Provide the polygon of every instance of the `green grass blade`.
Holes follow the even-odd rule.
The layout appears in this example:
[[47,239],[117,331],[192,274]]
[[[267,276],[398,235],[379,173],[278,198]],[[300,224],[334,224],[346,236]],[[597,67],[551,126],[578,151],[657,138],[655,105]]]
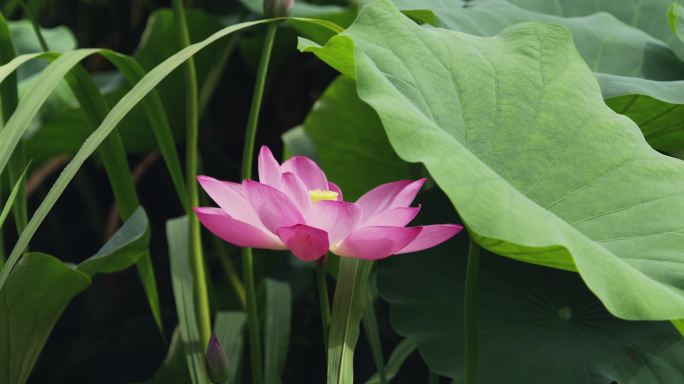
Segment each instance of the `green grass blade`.
[[[235,31],[266,22],[262,20],[238,24],[225,28],[201,42],[192,45],[173,55],[151,71],[117,103],[93,134],[88,137],[72,160],[65,168],[49,191],[20,236],[4,267],[0,272],[0,288],[4,283],[12,268],[16,263],[37,229],[68,184],[85,161],[106,138],[127,113],[170,73],[188,58],[213,42]],[[44,70],[40,78],[29,92],[32,97],[26,97],[26,102],[21,103],[5,129],[0,132],[0,170],[4,167],[11,151],[18,141],[33,116],[47,97],[46,91],[54,88],[62,77],[79,61],[90,54],[96,53],[98,50],[78,50],[67,53],[57,59]],[[4,66],[0,68],[0,80],[21,64],[40,55],[20,56]]]
[[[183,174],[179,156],[176,148],[176,144],[164,108],[161,97],[156,90],[152,90],[147,97],[142,100],[142,104],[147,116],[158,144],[158,147],[167,167],[168,171],[181,203],[187,211],[188,207],[187,202],[187,193],[183,178]],[[133,87],[139,81],[147,74],[142,67],[134,58],[111,51],[101,51],[101,54],[117,67],[117,68]]]
[[[385,368],[385,372],[388,382],[395,378],[407,358],[416,351],[417,345],[411,340],[405,339],[399,343],[392,352]],[[379,384],[381,383],[379,375],[375,374],[364,383],[367,384]]]
[[[126,156],[125,148],[118,132],[114,130],[101,144],[98,149],[99,154],[102,160],[112,188],[122,220],[127,221],[140,205],[130,169]],[[94,130],[102,121],[109,111],[106,101],[90,76],[81,65],[76,65],[66,76],[66,80],[86,115],[90,127]],[[137,269],[156,324],[163,334],[163,326],[161,318],[161,312],[153,265],[148,250],[137,264]]]
[[197,324],[193,277],[189,254],[189,243],[188,220],[185,216],[180,218],[169,220],[166,227],[173,289],[179,321],[179,326],[184,347],[184,352],[193,384],[209,383],[205,372],[203,343],[200,339],[199,329]]
[[[237,31],[256,25],[273,21],[271,20],[260,20],[236,24],[222,29],[203,41],[191,45],[168,58],[143,77],[113,108],[93,134],[89,136],[71,161],[65,168],[51,188],[22,233],[0,274],[0,289],[6,280],[12,268],[20,258],[21,254],[50,210],[81,166],[130,110],[134,107],[158,84],[187,59],[217,40]],[[29,92],[37,97],[26,97],[26,102],[22,102],[10,120],[7,129],[0,131],[0,170],[4,168],[10,153],[17,143],[30,120],[47,96],[39,93],[55,87],[61,77],[82,58],[99,51],[95,49],[83,49],[69,52],[59,58],[43,71],[39,80]],[[0,66],[0,82],[22,64],[42,54],[19,56],[4,66]],[[313,19],[297,19],[328,27],[325,23]]]
[[[6,126],[0,133],[0,173],[4,170],[11,155],[27,129],[31,121],[50,94],[69,71],[79,62],[86,57],[98,51],[97,49],[79,49],[63,54],[53,61],[40,75],[27,92],[26,96],[9,119]],[[19,56],[1,68],[12,69],[17,59],[25,58],[25,56]],[[0,80],[4,80],[4,73],[0,70]],[[13,74],[11,70],[5,77]],[[33,57],[45,55],[50,54],[40,54]],[[24,61],[29,61],[32,57]]]
[[353,354],[360,330],[360,324],[365,308],[365,298],[368,279],[372,265],[370,261],[351,258],[340,258],[339,273],[334,295],[328,348],[327,379],[328,384],[353,384]]
[[265,382],[271,384],[276,384],[281,382],[281,376],[286,360],[289,341],[291,316],[292,297],[290,287],[288,283],[276,281],[271,279],[265,279],[265,285],[266,303],[265,312],[264,339],[265,347],[264,351],[265,361],[264,367],[265,375]]
[[2,229],[4,222],[9,214],[10,211],[20,191],[28,169],[28,164],[24,171],[21,175],[18,180],[13,187],[7,200],[0,213],[0,229]]
[[[28,216],[27,199],[24,182],[18,182],[21,180],[20,175],[25,166],[25,162],[23,145],[19,145],[10,159],[8,175],[10,185],[19,184],[19,190],[15,204],[13,205],[14,209],[15,223],[19,234],[26,225]],[[12,73],[0,86],[0,101],[4,125],[15,110],[18,103],[18,86],[16,73]],[[6,64],[16,57],[15,50],[12,42],[8,24],[4,16],[0,13],[0,64]]]

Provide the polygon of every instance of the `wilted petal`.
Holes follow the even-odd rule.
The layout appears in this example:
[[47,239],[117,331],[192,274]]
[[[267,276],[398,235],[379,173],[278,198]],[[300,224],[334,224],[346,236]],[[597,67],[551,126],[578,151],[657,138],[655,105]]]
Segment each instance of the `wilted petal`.
[[398,251],[414,240],[420,233],[422,227],[384,227],[377,226],[369,227],[359,228],[350,234],[339,246],[332,250],[336,255],[372,260],[382,259],[396,253]]
[[307,157],[301,156],[295,156],[284,162],[281,168],[284,172],[291,172],[298,176],[304,183],[308,190],[327,190],[328,186],[328,182],[326,176],[316,163]]
[[463,229],[463,226],[452,224],[443,224],[439,225],[434,225],[422,226],[422,229],[418,236],[411,242],[396,253],[399,254],[416,252],[433,247],[451,238]]
[[312,261],[318,259],[327,253],[329,247],[328,234],[323,230],[302,224],[298,224],[293,226],[278,229],[278,234],[287,247],[295,256],[304,261]]
[[362,213],[362,222],[368,219],[379,212],[389,209],[401,207],[408,207],[412,202],[422,186],[427,179],[421,179],[416,181],[404,180],[383,184],[366,193],[357,200],[357,204],[361,205]]
[[357,204],[342,201],[332,200],[324,200],[314,204],[307,214],[306,219],[307,224],[320,229],[325,230],[328,234],[330,243],[334,245],[346,238],[349,233],[354,230],[360,217],[360,209]]
[[303,212],[307,212],[311,206],[311,198],[306,187],[299,177],[290,172],[285,172],[282,176],[282,184],[281,191],[287,195],[299,208]]
[[371,217],[365,222],[360,223],[360,226],[394,226],[401,227],[405,226],[413,220],[420,210],[420,206],[416,207],[403,207],[390,209],[382,211]]
[[244,247],[262,248],[280,250],[285,248],[282,242],[272,234],[258,228],[249,224],[235,219],[220,208],[206,207],[198,207],[194,209],[200,221],[206,228],[217,236],[226,241],[237,246]]
[[198,176],[197,180],[208,195],[228,214],[235,219],[252,225],[259,228],[264,228],[255,211],[247,201],[242,192],[242,185],[240,184],[219,180],[206,176]]
[[261,183],[269,185],[277,189],[280,189],[281,183],[281,169],[279,164],[268,147],[262,145],[258,158],[258,166],[259,180]]
[[284,194],[280,191],[270,186],[250,180],[243,180],[243,186],[247,199],[256,212],[259,218],[266,228],[275,234],[280,227],[289,227],[296,224],[303,223],[304,219],[298,207]]
[[328,182],[328,190],[331,191],[335,192],[339,195],[337,195],[337,200],[342,201],[343,199],[343,195],[341,189],[335,184],[336,183]]

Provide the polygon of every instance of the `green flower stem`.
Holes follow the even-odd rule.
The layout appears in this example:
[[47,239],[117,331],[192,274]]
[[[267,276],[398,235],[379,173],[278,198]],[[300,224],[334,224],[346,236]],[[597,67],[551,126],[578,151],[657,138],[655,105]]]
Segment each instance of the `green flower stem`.
[[[269,65],[272,48],[277,28],[277,23],[270,23],[267,28],[266,37],[263,46],[255,84],[245,137],[242,164],[242,179],[252,178],[252,162],[259,116],[264,91],[264,87]],[[251,248],[243,248],[242,256],[243,272],[243,281],[245,286],[247,303],[248,327],[250,342],[250,353],[252,373],[252,384],[263,384],[263,367],[261,348],[260,332],[256,298],[256,293],[253,268],[253,257]]]
[[331,311],[329,301],[329,296],[327,284],[327,278],[325,268],[325,261],[316,264],[316,277],[318,289],[319,303],[320,307],[324,346],[326,351],[328,347],[328,335],[331,318]]
[[[198,95],[196,73],[194,60],[191,56],[184,65],[186,93],[185,97],[186,113],[186,179],[189,207],[197,207],[199,202],[199,194],[196,180],[198,163]],[[199,222],[196,215],[188,210],[190,241],[190,251],[195,279],[195,292],[197,303],[197,315],[202,348],[206,349],[211,333],[211,317],[205,269],[205,263],[203,255]],[[173,9],[177,27],[180,47],[184,48],[191,44],[182,0],[173,0]]]
[[479,268],[480,248],[471,237],[469,246],[467,267],[466,271],[465,292],[465,351],[464,374],[464,384],[473,384],[477,383],[477,358],[478,350],[477,339],[478,295],[478,282]]

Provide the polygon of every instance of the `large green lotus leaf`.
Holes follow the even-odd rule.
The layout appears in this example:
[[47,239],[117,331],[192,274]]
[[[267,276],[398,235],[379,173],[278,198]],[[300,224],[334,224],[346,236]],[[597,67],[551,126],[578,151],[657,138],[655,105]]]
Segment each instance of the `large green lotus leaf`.
[[[684,382],[684,341],[668,322],[646,322],[624,321],[611,316],[586,287],[577,274],[520,263],[485,252],[480,257],[478,341],[479,347],[478,376],[481,384],[515,383],[536,384],[608,384],[612,383],[629,384],[676,383]],[[417,343],[422,357],[434,372],[460,380],[463,374],[464,317],[463,304],[468,235],[460,235],[437,248],[416,255],[398,255],[378,263],[378,286],[381,297],[390,304],[390,323],[398,333]],[[420,197],[423,208],[417,221],[426,223],[459,221],[442,192],[434,189]]]
[[[468,3],[468,7],[445,7],[442,0],[425,0],[418,2],[395,0],[395,4],[406,13],[413,15],[417,12],[426,13],[420,19],[444,27],[482,36],[491,36],[510,26],[527,21],[545,22],[568,27],[572,32],[574,41],[581,55],[601,80],[600,84],[607,103],[617,112],[627,115],[639,125],[650,144],[659,150],[671,153],[680,152],[684,146],[684,133],[682,129],[684,82],[674,80],[684,79],[684,63],[679,60],[665,43],[636,28],[629,26],[610,14],[588,12],[595,4],[583,5],[578,1],[578,12],[568,14],[581,17],[564,17],[532,11],[501,0],[481,0]],[[543,12],[549,11],[548,2],[538,4],[531,2],[527,6],[531,9]],[[615,15],[624,20],[626,15],[619,12]]]
[[668,26],[667,19],[668,10],[674,0],[562,0],[549,1],[544,0],[507,0],[512,3],[531,10],[566,17],[584,16],[599,12],[606,12],[612,14],[626,24],[642,30],[662,41],[672,44],[679,52],[683,46],[677,42],[676,36]]
[[568,29],[554,25],[526,23],[512,27],[490,39],[437,28],[424,29],[403,15],[389,1],[378,1],[364,8],[353,25],[322,48],[302,41],[300,47],[343,70],[354,69],[360,98],[377,111],[394,149],[406,161],[424,163],[438,185],[445,191],[480,244],[492,252],[536,264],[579,272],[590,288],[616,317],[637,320],[667,320],[684,318],[684,248],[681,218],[684,214],[684,162],[655,152],[646,142],[635,123],[605,106],[595,77],[575,49]]
[[[409,165],[398,158],[390,145],[376,112],[357,97],[355,82],[351,79],[343,76],[335,80],[323,93],[307,116],[303,124],[305,132],[318,150],[319,159],[329,178],[341,187],[346,200],[354,200],[375,186],[387,182],[415,177]],[[363,170],[363,177],[358,177],[357,170]]]
[[0,292],[0,384],[25,383],[41,350],[57,320],[71,299],[91,284],[88,275],[71,268],[52,256],[40,253],[29,253],[18,263],[5,285]]
[[655,81],[644,79],[606,74],[597,74],[606,103],[615,111],[626,115],[639,125],[646,139],[654,148],[677,156],[681,158],[684,154],[684,81]]
[[[513,25],[528,21],[548,23],[565,26],[572,32],[575,45],[589,66],[596,72],[627,76],[641,77],[658,80],[684,79],[684,63],[679,60],[665,43],[640,30],[627,25],[608,13],[598,13],[587,16],[568,18],[545,14],[524,9],[502,0],[484,0],[470,2],[467,7],[440,7],[441,0],[435,0],[438,26],[482,36],[492,36]],[[432,1],[422,3],[431,6]]]

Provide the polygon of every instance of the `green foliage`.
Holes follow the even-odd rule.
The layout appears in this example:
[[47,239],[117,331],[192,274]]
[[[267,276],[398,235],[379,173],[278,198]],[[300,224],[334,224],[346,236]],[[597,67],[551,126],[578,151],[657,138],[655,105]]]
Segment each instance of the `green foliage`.
[[3,309],[0,314],[0,383],[22,383],[26,381],[49,335],[58,319],[72,298],[87,288],[95,274],[117,272],[135,265],[146,252],[148,239],[147,232],[148,223],[144,210],[140,207],[131,217],[96,254],[75,267],[65,264],[55,257],[41,253],[29,253],[18,263],[0,291],[0,301]]
[[229,360],[229,376],[227,384],[240,382],[239,380],[241,359],[243,351],[244,338],[243,333],[247,319],[246,313],[240,311],[232,311],[228,312],[219,312],[216,317],[214,324],[215,331],[220,342],[224,349]]
[[676,154],[684,148],[684,134],[679,123],[684,115],[681,99],[672,99],[671,93],[684,94],[681,81],[684,73],[684,65],[668,46],[672,39],[672,34],[662,28],[664,17],[658,12],[665,12],[664,3],[660,0],[648,7],[632,2],[627,5],[615,6],[615,2],[608,1],[592,2],[581,0],[577,1],[543,2],[532,0],[505,1],[501,0],[488,1],[480,0],[470,2],[467,7],[445,7],[439,0],[428,0],[421,2],[396,1],[399,7],[410,15],[415,15],[418,8],[423,15],[422,20],[447,28],[483,36],[491,36],[510,26],[527,21],[550,23],[565,26],[571,30],[576,47],[591,69],[597,73],[606,103],[617,112],[628,116],[639,125],[650,144],[657,149]]
[[77,268],[80,271],[85,273],[91,277],[98,273],[111,273],[120,271],[132,265],[132,261],[139,259],[147,254],[149,245],[149,233],[148,220],[144,210],[141,206],[136,210],[124,224],[100,250],[93,256],[79,264]]
[[5,221],[9,215],[11,209],[18,195],[21,188],[21,183],[25,182],[25,177],[28,170],[28,166],[27,166],[20,178],[17,181],[12,188],[10,193],[5,202],[3,202],[3,206],[0,212],[0,229],[2,228]]
[[327,377],[327,383],[350,384],[354,382],[354,372],[353,367],[354,351],[360,332],[360,323],[365,312],[365,292],[373,262],[365,260],[344,257],[340,259],[338,276],[332,306],[331,322],[328,340]]
[[684,42],[684,29],[681,24],[684,24],[684,7],[679,1],[674,1],[668,11],[668,23],[671,30],[675,33],[677,37],[680,41]]
[[[431,178],[420,197],[424,223],[463,221],[483,250],[480,281],[480,383],[643,383],[684,381],[684,343],[676,331],[684,331],[682,233],[684,167],[679,159],[662,155],[684,156],[684,43],[681,39],[681,5],[670,0],[632,1],[596,0],[386,0],[364,1],[344,3],[295,1],[292,17],[279,24],[271,74],[263,92],[262,130],[256,141],[271,144],[285,129],[283,158],[302,153],[317,160],[350,202],[379,184],[400,179]],[[118,380],[151,377],[150,383],[207,383],[200,317],[208,329],[209,311],[200,311],[197,286],[208,286],[215,331],[228,356],[230,383],[256,381],[263,371],[266,383],[320,381],[325,373],[329,383],[386,382],[378,373],[367,379],[354,370],[354,355],[368,374],[377,366],[391,382],[421,382],[425,375],[402,367],[410,355],[412,368],[421,357],[427,365],[431,384],[441,375],[460,381],[463,375],[463,280],[467,235],[423,254],[398,256],[379,262],[379,293],[391,310],[375,312],[369,287],[371,262],[333,257],[326,269],[337,274],[328,350],[321,353],[317,308],[311,308],[315,295],[309,268],[263,251],[255,255],[255,282],[263,287],[263,316],[247,316],[239,301],[224,300],[225,287],[243,287],[232,263],[233,248],[204,249],[208,270],[189,259],[203,247],[197,235],[191,252],[188,229],[194,182],[193,172],[183,173],[176,143],[187,134],[186,117],[199,127],[199,144],[191,134],[185,152],[202,168],[235,181],[241,154],[234,143],[241,140],[257,55],[263,44],[261,24],[261,1],[202,2],[187,10],[188,48],[178,47],[179,25],[172,12],[152,0],[122,5],[107,0],[52,7],[42,0],[4,4],[11,16],[35,19],[1,23],[0,72],[3,125],[0,131],[0,255],[4,257],[5,241],[14,247],[0,278],[0,383],[35,381],[81,382],[101,361],[120,354],[146,325],[135,316],[103,327],[116,332],[116,341],[105,355],[94,357],[110,339],[98,339],[100,315],[124,312],[84,296],[75,322],[70,312],[46,351],[56,352],[29,377],[46,340],[69,302],[87,287],[96,274],[121,271],[136,263],[156,322],[179,320],[163,362],[161,345],[142,364],[148,371]],[[65,238],[102,233],[111,195],[96,196],[88,185],[95,174],[95,192],[110,187],[124,225],[91,257],[75,266],[43,253],[27,253],[28,247],[68,256],[79,251],[61,252]],[[155,235],[140,202],[163,221],[183,210],[187,216],[166,222],[169,256],[154,260],[172,273],[153,273],[149,251],[163,246],[163,236]],[[256,358],[243,359],[246,323],[263,331],[264,370],[248,372]],[[196,62],[199,109],[189,113],[185,81],[179,67],[190,60]],[[292,54],[295,33],[301,36],[300,46],[343,74],[327,85],[334,74],[310,56]],[[100,20],[80,17],[103,6],[119,29],[110,33]],[[75,155],[58,177],[50,177],[51,156]],[[174,300],[164,308],[157,297],[156,279],[172,287]],[[369,353],[355,353],[363,317]],[[77,49],[76,37],[95,46],[114,46],[132,57],[107,49]],[[86,237],[82,244],[67,244],[68,249],[96,249],[100,242]],[[397,336],[403,337],[385,364],[383,351]],[[75,33],[64,27],[33,29],[40,22],[69,24]],[[5,221],[13,207],[18,239]],[[83,175],[75,186],[77,200],[66,189],[80,171]],[[167,168],[150,167],[158,150]],[[117,211],[111,211],[106,232],[113,231]],[[179,206],[165,207],[174,188]],[[226,275],[214,269],[219,253]],[[50,232],[34,237],[45,220]],[[66,190],[65,207],[53,209]],[[22,185],[31,179],[31,199]],[[42,53],[41,34],[51,51]],[[108,282],[106,291],[124,292]],[[97,151],[94,167],[85,162]],[[139,164],[132,173],[129,160]]]
[[55,323],[71,299],[86,288],[91,283],[88,275],[71,268],[52,256],[40,253],[28,253],[16,267],[14,272],[0,291],[0,297],[3,309],[0,313],[0,370],[2,374],[0,381],[5,384],[26,382],[36,360]]
[[189,226],[187,216],[167,221],[166,228],[174,296],[179,322],[180,336],[187,365],[192,384],[204,383],[208,384],[209,380],[205,371],[204,352],[204,343],[200,337],[197,321],[192,268],[189,252],[190,247],[188,230]]
[[264,280],[265,301],[264,322],[264,341],[265,345],[264,352],[264,378],[266,383],[280,383],[283,369],[284,369],[289,343],[290,332],[292,297],[289,284],[269,279]]
[[[408,357],[416,351],[417,345],[411,340],[405,339],[398,344],[392,352],[385,367],[385,372],[388,380],[391,380],[397,376],[402,366]],[[381,382],[378,374],[375,374],[364,383],[367,384],[381,384]]]
[[[481,256],[479,322],[479,377],[482,383],[512,382],[517,383],[630,383],[681,382],[684,378],[684,371],[679,363],[684,356],[684,341],[668,322],[631,322],[618,319],[610,315],[577,275],[516,262],[486,252]],[[421,355],[434,372],[457,379],[462,376],[463,346],[463,296],[468,238],[464,236],[419,255],[392,258],[379,264],[378,280],[381,297],[390,304],[392,325],[396,331],[418,345]],[[420,219],[429,222],[451,221],[456,215],[441,191],[433,190],[423,196],[425,203]]]
[[323,48],[301,45],[338,68],[347,69],[354,63],[359,96],[376,110],[395,150],[404,160],[423,163],[439,185],[445,191],[480,245],[496,253],[539,265],[578,271],[591,289],[613,314],[625,319],[672,320],[684,317],[684,299],[676,278],[681,265],[675,255],[681,252],[679,210],[684,209],[678,192],[684,169],[679,161],[656,153],[645,143],[633,122],[614,113],[603,104],[597,83],[572,44],[567,29],[550,25],[524,24],[512,27],[490,40],[447,30],[420,28],[384,0],[365,7],[354,25]]

